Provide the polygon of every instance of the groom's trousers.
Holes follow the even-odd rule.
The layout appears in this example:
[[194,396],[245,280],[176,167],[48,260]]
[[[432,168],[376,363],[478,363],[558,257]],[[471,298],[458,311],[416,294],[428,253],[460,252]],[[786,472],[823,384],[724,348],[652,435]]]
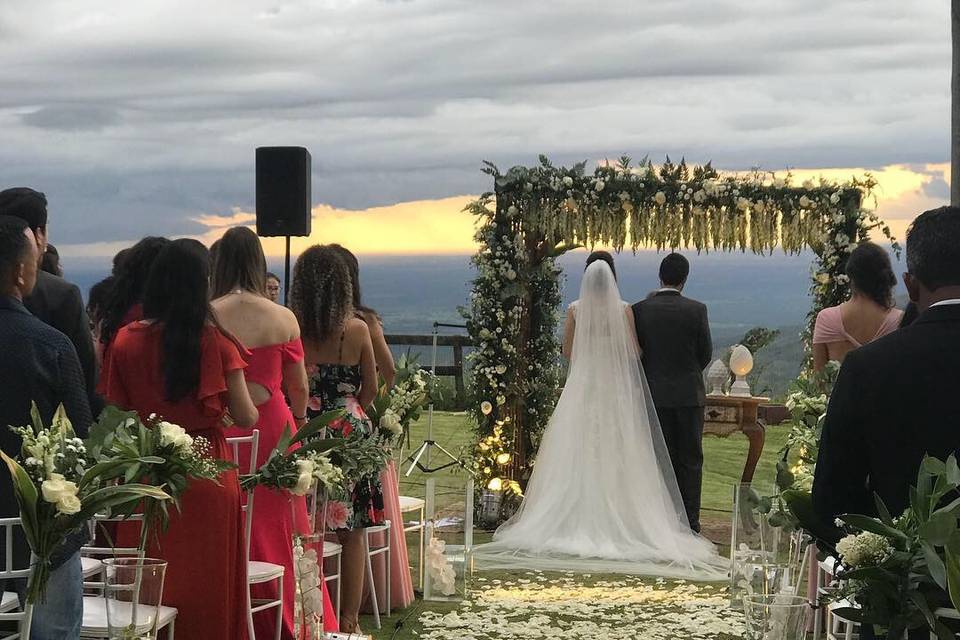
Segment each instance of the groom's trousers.
[[704,407],[657,407],[658,417],[673,467],[688,520],[692,530],[700,532],[700,514],[703,459],[702,440],[704,421]]

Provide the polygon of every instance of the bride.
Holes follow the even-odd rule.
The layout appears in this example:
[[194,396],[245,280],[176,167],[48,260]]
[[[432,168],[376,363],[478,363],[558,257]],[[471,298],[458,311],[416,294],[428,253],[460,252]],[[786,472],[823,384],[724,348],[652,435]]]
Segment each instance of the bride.
[[474,557],[483,568],[518,567],[553,570],[611,571],[701,580],[723,580],[729,567],[717,554],[713,544],[690,530],[673,470],[639,358],[640,354],[630,306],[621,300],[610,255],[599,251],[588,258],[579,300],[571,304],[567,318],[564,351],[571,359],[565,387],[545,432],[523,502],[517,513],[497,530],[492,543],[476,547]]

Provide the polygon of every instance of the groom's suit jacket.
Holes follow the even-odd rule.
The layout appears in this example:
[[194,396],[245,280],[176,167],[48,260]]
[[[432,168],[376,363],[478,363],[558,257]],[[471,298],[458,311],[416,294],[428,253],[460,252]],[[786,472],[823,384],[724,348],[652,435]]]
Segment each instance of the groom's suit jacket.
[[633,306],[637,334],[642,351],[642,362],[654,402],[658,408],[699,407],[705,405],[705,391],[703,371],[712,359],[712,344],[706,306],[673,290],[662,290]]

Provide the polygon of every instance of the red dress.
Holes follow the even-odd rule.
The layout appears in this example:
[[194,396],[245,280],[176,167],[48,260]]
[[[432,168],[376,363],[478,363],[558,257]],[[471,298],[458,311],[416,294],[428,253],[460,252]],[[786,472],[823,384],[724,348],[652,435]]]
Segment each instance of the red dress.
[[[257,487],[254,492],[254,513],[251,532],[250,558],[284,566],[284,620],[282,638],[288,640],[293,638],[295,580],[292,541],[294,530],[307,533],[308,518],[305,498],[263,487]],[[294,418],[284,398],[281,388],[283,367],[287,364],[303,361],[304,355],[300,338],[286,343],[259,347],[251,349],[245,376],[249,382],[260,385],[270,393],[271,397],[258,407],[259,419],[256,427],[259,431],[257,466],[263,465],[277,444],[285,426],[295,430]],[[256,637],[261,640],[273,640],[275,628],[275,609],[253,615]],[[324,584],[324,629],[329,632],[338,631],[336,617]],[[251,591],[254,598],[276,598],[276,583],[271,582],[252,586]],[[249,450],[241,450],[240,471],[245,474],[249,468]],[[241,436],[250,434],[248,429],[232,428],[227,430],[227,436]]]
[[[248,638],[246,623],[246,567],[244,562],[241,498],[237,472],[233,470],[222,474],[219,485],[209,481],[193,481],[181,499],[181,511],[170,509],[170,528],[150,540],[148,555],[168,560],[164,588],[164,603],[178,608],[177,640],[244,640]],[[201,340],[200,381],[196,394],[175,403],[166,400],[162,365],[161,326],[135,322],[121,328],[109,349],[102,373],[102,388],[109,403],[137,411],[144,418],[153,413],[181,426],[193,436],[202,436],[210,442],[213,456],[230,461],[231,455],[224,438],[222,419],[226,411],[226,373],[246,367],[238,347],[212,326],[205,327]],[[120,526],[119,544],[135,544],[136,527]]]

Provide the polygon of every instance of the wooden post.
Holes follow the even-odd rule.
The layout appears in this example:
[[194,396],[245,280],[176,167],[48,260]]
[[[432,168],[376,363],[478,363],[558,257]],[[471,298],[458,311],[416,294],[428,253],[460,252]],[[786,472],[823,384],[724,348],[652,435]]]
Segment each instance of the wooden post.
[[465,394],[463,367],[463,348],[462,343],[458,342],[453,345],[453,365],[457,372],[455,375],[455,390],[457,406],[465,406],[466,401]]

